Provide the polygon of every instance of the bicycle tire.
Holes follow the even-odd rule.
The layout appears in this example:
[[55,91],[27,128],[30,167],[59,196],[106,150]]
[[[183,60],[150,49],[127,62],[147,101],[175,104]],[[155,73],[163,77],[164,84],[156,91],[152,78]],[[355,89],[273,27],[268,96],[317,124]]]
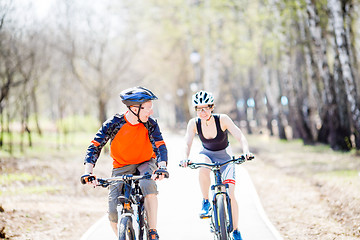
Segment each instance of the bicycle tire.
[[135,236],[132,224],[132,220],[130,216],[126,216],[121,219],[119,227],[119,240],[135,240]]
[[147,240],[149,239],[148,234],[149,227],[148,226],[146,210],[145,210],[143,206],[143,210],[140,213],[140,240]]
[[227,230],[228,220],[225,204],[225,200],[223,195],[221,194],[220,194],[216,197],[216,201],[217,213],[218,218],[215,222],[219,227],[220,232],[216,233],[218,234],[218,239],[221,240],[226,240],[230,239],[229,236],[229,234]]

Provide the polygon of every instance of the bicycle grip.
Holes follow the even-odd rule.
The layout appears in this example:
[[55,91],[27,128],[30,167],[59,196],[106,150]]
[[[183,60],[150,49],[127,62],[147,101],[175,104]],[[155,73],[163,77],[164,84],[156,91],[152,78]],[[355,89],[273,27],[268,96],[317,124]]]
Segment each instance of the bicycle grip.
[[163,169],[159,169],[155,171],[154,174],[160,175],[164,175],[165,178],[169,178],[169,174],[167,170]]
[[81,176],[80,180],[82,184],[87,184],[85,183],[91,182],[97,179],[96,178],[96,177],[92,175],[88,174],[85,174]]
[[255,157],[254,156],[250,156],[248,159],[248,161],[253,160]]
[[[190,163],[191,162],[189,158],[187,161],[186,159],[186,165],[187,167]],[[179,163],[179,167],[181,167],[185,168],[186,167],[182,165],[182,163],[183,161]]]

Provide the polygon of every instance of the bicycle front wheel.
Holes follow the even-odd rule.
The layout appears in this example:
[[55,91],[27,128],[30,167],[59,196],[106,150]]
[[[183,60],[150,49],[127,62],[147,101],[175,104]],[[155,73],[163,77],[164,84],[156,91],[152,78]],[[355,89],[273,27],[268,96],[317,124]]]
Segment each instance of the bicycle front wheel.
[[219,227],[219,231],[220,230],[217,234],[218,239],[221,240],[226,240],[230,239],[230,235],[227,230],[228,220],[225,204],[225,200],[224,195],[220,194],[216,197],[217,218],[215,221],[215,225],[216,223]]
[[143,206],[143,208],[139,215],[140,217],[140,240],[147,240],[149,239],[148,234],[149,226],[148,228],[147,217],[146,211]]
[[135,236],[132,224],[132,220],[130,216],[126,216],[121,219],[119,226],[119,240],[135,240]]

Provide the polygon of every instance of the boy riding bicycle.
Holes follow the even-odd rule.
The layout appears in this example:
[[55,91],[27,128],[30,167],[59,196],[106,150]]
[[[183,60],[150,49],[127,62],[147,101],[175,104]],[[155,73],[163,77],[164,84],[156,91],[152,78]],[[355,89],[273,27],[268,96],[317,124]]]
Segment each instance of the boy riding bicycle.
[[[153,106],[152,101],[158,98],[149,90],[142,87],[134,87],[123,91],[120,95],[121,100],[127,106],[128,112],[121,114],[117,114],[105,122],[99,130],[88,148],[84,163],[85,165],[85,174],[81,177],[85,177],[93,174],[93,169],[104,145],[111,139],[110,150],[110,155],[113,159],[113,165],[112,176],[114,177],[125,174],[133,174],[138,173],[142,176],[145,172],[154,173],[152,179],[140,181],[140,185],[142,192],[145,197],[145,206],[149,228],[149,235],[150,239],[159,239],[156,229],[158,204],[157,193],[157,186],[154,180],[161,180],[165,177],[160,173],[166,171],[167,161],[167,149],[158,125],[156,121],[150,117],[153,113]],[[118,216],[117,210],[118,198],[121,193],[121,184],[116,185],[111,185],[109,189],[109,218],[111,226],[115,233],[118,234],[117,228]]]
[[[197,117],[192,119],[188,122],[185,138],[186,143],[183,160],[179,163],[184,167],[186,167],[188,163],[188,159],[194,137],[198,134],[203,146],[199,154],[198,159],[201,162],[223,162],[232,158],[232,151],[228,141],[228,131],[241,143],[244,155],[248,159],[253,156],[249,151],[248,143],[242,132],[226,114],[212,114],[214,107],[214,99],[211,93],[204,91],[200,91],[192,96],[192,104],[197,114]],[[234,164],[229,164],[221,169],[223,183],[229,183],[229,195],[230,195],[234,229],[233,234],[234,240],[242,240],[241,235],[238,229],[238,207],[234,192],[235,192],[235,169]],[[210,202],[209,201],[209,188],[211,183],[210,176],[210,170],[205,168],[200,168],[199,175],[200,188],[203,196],[202,208],[200,214],[200,218],[204,218],[209,217]]]

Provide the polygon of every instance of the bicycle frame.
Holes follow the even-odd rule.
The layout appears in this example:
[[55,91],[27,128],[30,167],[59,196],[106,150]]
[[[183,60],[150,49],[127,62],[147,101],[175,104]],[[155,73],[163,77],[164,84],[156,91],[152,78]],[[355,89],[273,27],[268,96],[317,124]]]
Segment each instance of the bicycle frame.
[[[222,183],[220,169],[221,165],[217,163],[213,168],[212,170],[214,174],[215,182],[216,183],[211,186],[211,189],[213,193],[213,198],[212,202],[214,219],[218,219],[217,198],[218,195],[224,195],[226,202],[228,218],[229,223],[227,231],[229,232],[229,233],[233,231],[233,224],[231,206],[231,200],[229,196],[228,191],[229,186],[226,182],[226,184]],[[219,224],[215,224],[213,221],[213,226],[215,230],[216,234],[220,232],[220,228]]]
[[136,239],[140,239],[140,216],[143,210],[144,198],[140,190],[138,181],[129,180],[125,180],[123,184],[123,190],[124,194],[118,197],[119,201],[118,209],[119,223],[120,223],[122,217],[129,216],[132,218],[132,222],[133,228],[135,232]]
[[[225,184],[222,182],[220,169],[221,167],[230,163],[235,163],[240,164],[246,161],[244,155],[238,158],[232,157],[233,158],[222,163],[217,162],[213,163],[189,163],[188,166],[193,169],[196,169],[200,167],[204,167],[209,169],[213,172],[214,176],[215,182],[211,187],[212,193],[213,193],[212,200],[212,221],[211,223],[216,235],[220,239],[224,239],[220,237],[226,235],[226,238],[229,238],[229,234],[234,230],[233,225],[231,202],[228,192],[229,185],[226,182]],[[222,233],[220,224],[220,220],[218,214],[218,206],[217,202],[218,200],[218,196],[221,196],[222,195],[226,202],[227,212],[228,219],[225,219],[226,229],[226,233]]]
[[[142,193],[138,182],[143,179],[149,179],[153,176],[147,172],[141,176],[135,176],[131,174],[108,178],[97,178],[93,175],[89,174],[84,174],[80,179],[81,183],[84,184],[90,183],[96,180],[98,186],[107,187],[111,184],[112,185],[121,182],[123,183],[122,193],[118,198],[120,203],[117,205],[118,219],[118,231],[119,239],[134,239],[143,240],[143,237],[148,238],[147,232],[148,228],[146,218],[146,212],[144,206],[144,200],[145,198]],[[153,173],[155,175],[155,179],[162,175],[166,178],[169,178],[169,174],[166,169],[161,167]]]
[[131,218],[131,223],[134,233],[135,239],[143,239],[144,235],[148,233],[143,228],[144,224],[147,224],[143,220],[143,215],[145,214],[144,207],[144,197],[142,194],[139,184],[139,180],[144,179],[150,179],[151,175],[138,176],[128,175],[121,175],[123,176],[109,178],[105,179],[98,179],[100,186],[103,181],[109,184],[115,184],[119,182],[123,183],[122,191],[122,195],[118,196],[119,202],[117,207],[118,213],[118,229],[119,229],[122,218],[129,217]]

